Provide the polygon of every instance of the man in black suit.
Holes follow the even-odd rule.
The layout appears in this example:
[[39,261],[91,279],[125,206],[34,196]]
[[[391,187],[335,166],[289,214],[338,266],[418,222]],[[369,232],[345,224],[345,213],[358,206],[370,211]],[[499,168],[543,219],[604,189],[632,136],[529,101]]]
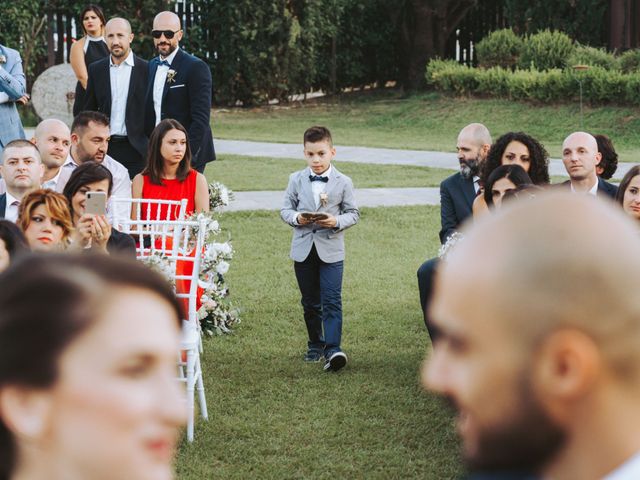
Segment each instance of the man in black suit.
[[591,134],[583,132],[574,132],[567,137],[563,143],[562,160],[570,179],[562,184],[563,187],[570,188],[572,192],[585,193],[595,196],[603,195],[614,199],[617,192],[617,187],[609,183],[597,176],[597,167],[602,157],[598,149],[597,140]]
[[91,64],[88,69],[88,79],[85,109],[102,112],[110,117],[110,138],[107,154],[126,167],[131,179],[144,169],[148,139],[144,130],[144,103],[148,82],[148,62],[135,55],[129,47],[134,36],[128,21],[122,18],[113,18],[106,23],[105,36],[111,55]]
[[165,11],[158,14],[154,20],[152,33],[159,56],[149,62],[149,79],[145,107],[145,130],[148,136],[161,120],[172,118],[180,122],[187,131],[192,154],[192,167],[200,172],[204,171],[206,163],[215,160],[215,155],[210,120],[212,85],[211,73],[208,66],[201,60],[179,48],[179,43],[183,34],[178,16],[174,12]]
[[[439,235],[441,243],[445,244],[448,238],[455,232],[459,225],[471,215],[473,202],[479,189],[479,179],[478,175],[481,164],[486,158],[492,142],[489,131],[483,124],[473,123],[462,129],[457,140],[457,152],[460,165],[460,171],[444,180],[440,185],[441,207],[441,229]],[[424,314],[424,320],[432,340],[437,336],[437,332],[432,328],[426,309],[431,298],[433,277],[439,258],[433,258],[423,263],[417,273],[421,307]]]
[[2,164],[0,164],[0,173],[5,181],[6,193],[0,195],[0,217],[11,221],[15,223],[18,218],[20,204],[23,198],[30,192],[39,188],[44,174],[44,167],[37,147],[29,141],[22,139],[18,139],[7,143],[2,153]]

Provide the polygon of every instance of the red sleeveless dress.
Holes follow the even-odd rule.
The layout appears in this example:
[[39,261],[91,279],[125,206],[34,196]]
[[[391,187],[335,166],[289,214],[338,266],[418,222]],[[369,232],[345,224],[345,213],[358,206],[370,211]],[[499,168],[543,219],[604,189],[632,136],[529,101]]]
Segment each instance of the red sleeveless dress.
[[[162,179],[162,185],[153,184],[148,175],[143,175],[143,179],[142,198],[149,199],[172,200],[178,200],[187,199],[186,218],[195,212],[195,199],[197,172],[192,169],[184,181],[176,179]],[[172,209],[169,213],[169,220],[176,220],[179,213],[179,206],[160,205],[160,219],[167,219],[167,207]],[[193,268],[193,263],[188,261],[179,261],[175,268],[178,275],[191,275]],[[176,291],[179,293],[188,293],[190,288],[190,281],[184,280],[176,280]],[[148,213],[151,220],[156,218],[158,205],[151,205]],[[196,309],[200,309],[201,303],[200,298],[203,292],[201,288],[198,288],[196,305]],[[141,210],[141,216],[143,220],[147,220],[147,206],[143,206]],[[188,311],[188,299],[180,299],[186,314]]]

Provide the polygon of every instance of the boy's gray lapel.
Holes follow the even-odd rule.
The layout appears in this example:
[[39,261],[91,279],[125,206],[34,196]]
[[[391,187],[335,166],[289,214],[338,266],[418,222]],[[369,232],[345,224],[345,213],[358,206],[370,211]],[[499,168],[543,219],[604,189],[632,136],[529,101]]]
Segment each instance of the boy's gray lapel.
[[303,210],[305,205],[309,205],[309,211],[316,211],[315,200],[313,197],[313,191],[311,186],[311,182],[308,176],[312,174],[310,168],[307,167],[302,173],[301,184],[301,200],[300,202],[303,206]]

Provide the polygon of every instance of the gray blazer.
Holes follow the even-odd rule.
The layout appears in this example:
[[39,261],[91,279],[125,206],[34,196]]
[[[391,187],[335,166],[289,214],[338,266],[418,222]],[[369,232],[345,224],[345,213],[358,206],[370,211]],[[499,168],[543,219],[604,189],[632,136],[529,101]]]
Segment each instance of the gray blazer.
[[[318,255],[323,262],[330,263],[341,261],[345,259],[344,230],[356,224],[359,219],[359,211],[356,205],[353,184],[349,177],[340,173],[333,165],[324,191],[328,196],[327,205],[316,208],[309,177],[312,173],[310,169],[306,168],[290,175],[288,186],[285,194],[281,217],[285,222],[294,227],[290,256],[294,261],[301,262],[306,259],[315,243]],[[303,225],[297,225],[297,214],[305,212],[323,212],[336,216],[337,224],[335,228],[322,228],[315,224]]]
[[0,103],[0,154],[6,144],[15,139],[24,139],[25,135],[18,112],[16,108],[16,101],[26,93],[26,81],[22,66],[22,61],[19,54],[16,50],[0,45],[0,56],[4,56],[4,63],[0,63],[0,92],[6,94],[2,96],[4,101]]

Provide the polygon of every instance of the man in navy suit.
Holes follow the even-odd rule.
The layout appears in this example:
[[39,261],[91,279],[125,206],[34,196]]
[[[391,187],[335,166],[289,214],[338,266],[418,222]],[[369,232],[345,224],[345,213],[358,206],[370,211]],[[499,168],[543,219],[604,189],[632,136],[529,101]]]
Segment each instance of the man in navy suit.
[[597,140],[591,134],[584,132],[574,132],[563,141],[562,161],[570,178],[571,179],[561,184],[565,188],[570,188],[573,193],[586,193],[594,196],[598,196],[602,195],[610,198],[615,198],[617,191],[617,187],[609,183],[597,176],[597,166],[600,162],[602,156],[598,149]]
[[131,179],[144,169],[148,139],[144,130],[144,104],[148,83],[148,62],[135,55],[130,48],[130,43],[134,37],[129,22],[122,18],[111,18],[105,26],[105,34],[110,56],[92,63],[88,68],[88,79],[84,109],[102,112],[110,118],[110,136],[107,154],[125,166]]
[[[460,171],[444,180],[440,185],[441,207],[441,228],[439,236],[442,245],[454,233],[461,223],[471,215],[473,202],[479,189],[479,168],[486,158],[492,142],[489,130],[483,125],[476,122],[465,127],[460,131],[457,141],[457,152],[460,165]],[[438,258],[426,260],[417,271],[421,307],[424,314],[424,320],[432,340],[438,335],[431,326],[426,309],[431,296],[433,275],[438,262]]]
[[159,122],[166,118],[172,118],[180,122],[187,131],[192,154],[192,167],[200,172],[204,170],[206,163],[216,160],[210,123],[212,84],[211,73],[208,66],[201,60],[179,48],[179,43],[183,34],[178,16],[171,11],[163,11],[154,18],[152,35],[159,56],[149,62],[149,80],[145,103],[145,130],[148,136]]

